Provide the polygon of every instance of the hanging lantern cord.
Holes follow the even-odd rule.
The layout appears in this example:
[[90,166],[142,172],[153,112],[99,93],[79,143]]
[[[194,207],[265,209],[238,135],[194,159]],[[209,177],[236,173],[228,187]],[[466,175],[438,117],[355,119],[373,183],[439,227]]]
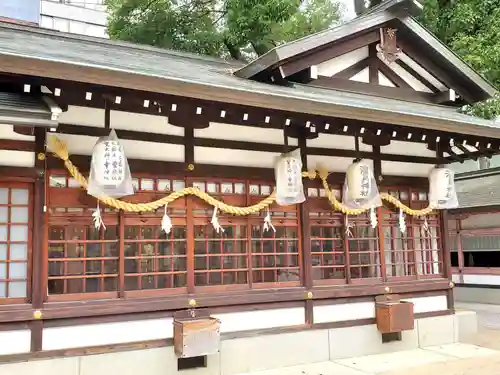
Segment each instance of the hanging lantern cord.
[[356,133],[354,138],[355,142],[355,149],[356,157],[354,161],[355,162],[359,162],[362,158],[360,156],[360,150],[359,139],[359,135]]

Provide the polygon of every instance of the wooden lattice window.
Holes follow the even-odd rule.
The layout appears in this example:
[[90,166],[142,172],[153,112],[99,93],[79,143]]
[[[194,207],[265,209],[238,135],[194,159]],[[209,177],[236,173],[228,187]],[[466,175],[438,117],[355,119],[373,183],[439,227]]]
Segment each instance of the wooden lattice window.
[[344,219],[343,215],[332,210],[327,211],[313,212],[309,212],[310,220],[310,226],[312,274],[313,280],[325,280],[336,281],[343,284],[346,280],[345,243],[344,239],[345,235],[344,223]]
[[29,262],[31,251],[31,240],[30,236],[31,221],[30,186],[21,184],[2,184],[0,186],[0,302],[10,303],[26,301],[28,293],[29,267]]
[[119,230],[117,213],[103,214],[103,218],[107,229],[96,230],[92,223],[90,209],[76,208],[64,208],[58,207],[50,217],[48,241],[48,289],[49,295],[79,294],[84,293],[90,294],[107,292],[108,296],[116,296],[119,286]]
[[252,283],[285,283],[290,282],[298,285],[300,281],[299,238],[298,229],[295,218],[283,218],[277,219],[280,212],[270,212],[275,217],[274,224],[276,232],[271,230],[267,231],[263,229],[262,219],[258,221],[252,219],[251,229]]
[[355,282],[360,279],[372,279],[381,277],[381,270],[379,240],[378,228],[373,228],[369,216],[369,212],[354,216],[348,216],[346,224],[349,228],[350,234],[347,235],[346,242],[346,250],[349,255],[349,267],[351,280]]
[[170,289],[185,288],[187,284],[187,251],[185,209],[169,208],[168,212],[173,224],[172,228],[169,234],[162,230],[160,223],[165,210],[161,209],[155,214],[139,217],[129,214],[125,215],[124,238],[124,270],[125,274],[124,281],[126,291],[153,289]]
[[[439,219],[438,215],[429,215],[425,218],[405,216],[406,230],[403,234],[399,227],[399,213],[392,209],[383,209],[383,218],[382,222],[384,241],[384,253],[386,268],[386,274],[388,278],[415,278],[423,276],[429,277],[442,275],[443,269],[441,252],[440,248]],[[415,209],[424,208],[427,204],[427,193],[399,189],[389,190],[389,193],[399,199],[404,203]]]

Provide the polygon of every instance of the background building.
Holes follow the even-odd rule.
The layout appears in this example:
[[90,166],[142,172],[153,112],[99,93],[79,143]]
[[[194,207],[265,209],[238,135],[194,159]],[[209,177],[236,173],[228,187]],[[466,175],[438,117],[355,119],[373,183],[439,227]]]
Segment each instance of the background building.
[[0,3],[0,18],[32,23],[37,24],[44,28],[53,29],[60,31],[107,38],[106,25],[107,17],[104,4],[104,0],[2,0]]

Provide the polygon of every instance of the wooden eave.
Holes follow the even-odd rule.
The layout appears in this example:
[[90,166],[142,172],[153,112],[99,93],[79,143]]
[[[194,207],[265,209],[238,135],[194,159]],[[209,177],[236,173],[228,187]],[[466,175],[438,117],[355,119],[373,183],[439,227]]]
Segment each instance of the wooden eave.
[[45,128],[57,127],[58,123],[58,115],[62,112],[55,102],[46,96],[39,94],[31,95],[0,91],[0,124],[23,125],[27,125],[37,127],[47,127]]
[[450,87],[456,87],[458,93],[469,103],[481,101],[492,97],[496,92],[495,88],[435,37],[411,16],[411,11],[403,5],[410,2],[403,0],[392,0],[383,3],[368,13],[338,27],[300,39],[296,41],[277,47],[239,70],[235,74],[240,77],[258,80],[267,72],[267,77],[277,74],[282,78],[286,78],[322,61],[326,61],[366,45],[377,42],[377,30],[383,26],[389,26],[398,29],[398,43],[403,50],[408,52],[414,60]]

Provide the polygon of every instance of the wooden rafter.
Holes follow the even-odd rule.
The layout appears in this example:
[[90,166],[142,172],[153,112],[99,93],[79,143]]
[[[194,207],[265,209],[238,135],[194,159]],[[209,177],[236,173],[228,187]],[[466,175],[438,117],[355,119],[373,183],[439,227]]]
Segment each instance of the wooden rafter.
[[345,79],[349,79],[351,78],[362,71],[366,68],[370,66],[370,58],[368,57],[364,59],[363,59],[352,65],[333,75],[332,77]]
[[399,66],[407,72],[417,80],[433,92],[439,92],[439,90],[435,87],[427,80],[424,78],[416,71],[403,61],[399,59],[395,61]]
[[287,77],[313,65],[317,65],[325,61],[327,61],[360,48],[379,41],[380,36],[378,31],[374,30],[369,32],[352,37],[350,39],[336,42],[336,44],[328,46],[319,51],[303,57],[294,59],[278,67],[282,77]]
[[388,79],[397,87],[399,88],[403,88],[412,89],[412,87],[402,78],[377,57],[377,58],[374,63],[378,68],[384,75]]

